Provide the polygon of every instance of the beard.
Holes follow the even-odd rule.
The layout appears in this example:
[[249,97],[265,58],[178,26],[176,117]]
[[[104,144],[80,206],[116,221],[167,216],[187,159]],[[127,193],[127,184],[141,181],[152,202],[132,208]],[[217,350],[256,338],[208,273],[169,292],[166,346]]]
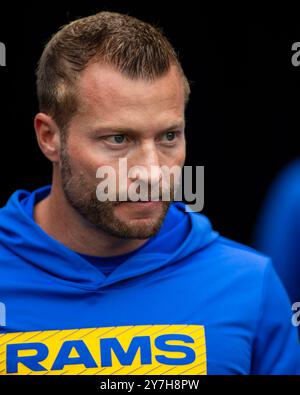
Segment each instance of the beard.
[[[90,182],[79,172],[75,172],[72,166],[66,143],[63,143],[60,154],[62,189],[69,204],[86,220],[91,224],[100,230],[112,236],[123,239],[147,239],[158,233],[162,225],[168,211],[171,203],[174,199],[174,189],[172,184],[170,190],[170,199],[167,201],[162,201],[160,196],[161,203],[159,214],[150,218],[139,220],[129,219],[125,222],[115,214],[116,208],[124,203],[120,201],[99,201],[96,195],[96,191],[97,185]],[[134,203],[128,203],[133,205],[134,208]]]

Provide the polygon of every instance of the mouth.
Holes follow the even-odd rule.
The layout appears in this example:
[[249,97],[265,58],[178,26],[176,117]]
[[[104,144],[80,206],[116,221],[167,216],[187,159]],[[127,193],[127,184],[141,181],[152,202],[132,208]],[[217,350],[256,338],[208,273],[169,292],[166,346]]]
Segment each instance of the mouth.
[[139,200],[137,201],[128,201],[128,203],[131,203],[138,204],[136,203],[141,204],[148,204],[161,203],[161,201],[143,201]]
[[136,209],[154,209],[160,207],[162,203],[162,201],[143,201],[139,200],[137,201],[128,201],[120,203],[123,205],[127,205],[131,206]]

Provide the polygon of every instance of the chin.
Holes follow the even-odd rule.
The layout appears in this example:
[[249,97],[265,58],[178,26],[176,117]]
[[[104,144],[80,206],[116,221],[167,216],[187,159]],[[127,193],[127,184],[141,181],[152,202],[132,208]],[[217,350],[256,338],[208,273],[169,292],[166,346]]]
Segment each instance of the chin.
[[161,224],[160,217],[148,218],[131,219],[118,217],[118,220],[126,225],[127,231],[127,235],[131,234],[131,238],[138,239],[146,239],[155,235],[159,231]]
[[117,206],[116,211],[118,217],[122,217],[122,219],[127,220],[144,220],[157,218],[161,216],[162,212],[162,202],[148,202],[144,203],[134,202],[128,203],[130,202],[124,202]]

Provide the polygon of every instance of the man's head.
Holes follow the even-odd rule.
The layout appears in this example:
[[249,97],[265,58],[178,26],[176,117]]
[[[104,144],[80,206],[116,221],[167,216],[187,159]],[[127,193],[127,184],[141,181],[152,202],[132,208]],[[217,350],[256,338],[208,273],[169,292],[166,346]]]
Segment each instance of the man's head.
[[[159,230],[171,201],[161,201],[152,205],[143,203],[99,201],[96,195],[97,184],[96,171],[100,166],[111,166],[119,174],[119,158],[127,158],[128,168],[136,165],[145,167],[147,175],[135,177],[149,186],[149,195],[154,184],[162,185],[161,174],[151,172],[151,166],[183,166],[185,158],[184,113],[189,94],[189,85],[171,44],[157,29],[132,17],[115,13],[103,12],[77,20],[65,26],[54,35],[44,50],[37,69],[37,88],[40,110],[35,119],[35,127],[39,144],[43,152],[54,164],[53,182],[59,184],[66,200],[86,221],[104,231],[119,238],[144,239],[152,236]],[[128,177],[128,188],[134,181],[134,177]],[[117,187],[117,197],[120,192]]]

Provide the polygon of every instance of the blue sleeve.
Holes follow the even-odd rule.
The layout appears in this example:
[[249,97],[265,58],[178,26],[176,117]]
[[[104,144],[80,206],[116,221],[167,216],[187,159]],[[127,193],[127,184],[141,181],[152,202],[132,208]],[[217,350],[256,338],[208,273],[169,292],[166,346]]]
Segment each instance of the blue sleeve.
[[285,168],[273,183],[268,193],[261,211],[256,227],[254,238],[254,246],[272,258],[274,267],[285,287],[292,302],[300,301],[300,218],[300,161],[296,160]]
[[292,310],[290,301],[271,263],[267,267],[264,276],[264,282],[259,316],[256,333],[253,345],[253,353],[251,374],[282,375],[290,375],[300,374],[300,347],[296,328],[292,323]]

